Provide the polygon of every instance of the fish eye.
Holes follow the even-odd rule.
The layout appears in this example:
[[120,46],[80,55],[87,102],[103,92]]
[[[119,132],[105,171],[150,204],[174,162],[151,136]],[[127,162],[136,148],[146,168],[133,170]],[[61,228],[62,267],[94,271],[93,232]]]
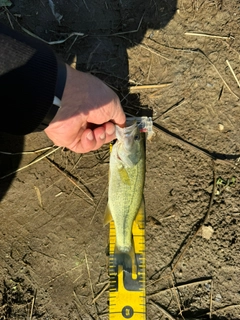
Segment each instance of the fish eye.
[[140,140],[140,135],[138,134],[137,133],[134,137],[134,139],[135,141]]

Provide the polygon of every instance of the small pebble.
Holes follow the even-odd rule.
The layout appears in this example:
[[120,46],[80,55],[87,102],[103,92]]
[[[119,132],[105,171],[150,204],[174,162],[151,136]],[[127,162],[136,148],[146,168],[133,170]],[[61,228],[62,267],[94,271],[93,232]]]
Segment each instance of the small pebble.
[[219,126],[219,130],[222,131],[224,130],[224,125],[220,123],[217,125]]
[[205,286],[207,291],[210,291],[211,289],[211,284],[210,283],[206,283]]
[[217,294],[215,298],[216,303],[217,302],[221,302],[222,298],[223,297],[219,294]]
[[202,226],[202,237],[205,239],[209,240],[212,236],[214,232],[213,228],[210,226]]

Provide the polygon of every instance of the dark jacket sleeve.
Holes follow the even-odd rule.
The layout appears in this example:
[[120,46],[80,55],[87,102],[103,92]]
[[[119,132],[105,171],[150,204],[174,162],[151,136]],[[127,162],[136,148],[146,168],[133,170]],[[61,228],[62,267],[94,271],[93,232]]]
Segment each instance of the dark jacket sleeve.
[[[51,109],[57,86],[59,63],[52,49],[40,40],[23,35],[0,24],[0,131],[15,134],[22,135],[45,128],[41,125]],[[64,85],[66,78],[66,74],[64,75]],[[52,117],[56,114],[51,114]]]

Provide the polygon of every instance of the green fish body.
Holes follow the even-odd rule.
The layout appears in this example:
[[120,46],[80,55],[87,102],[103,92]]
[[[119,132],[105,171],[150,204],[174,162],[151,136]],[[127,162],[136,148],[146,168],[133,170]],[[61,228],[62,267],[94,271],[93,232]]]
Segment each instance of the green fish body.
[[116,232],[116,248],[119,252],[128,253],[132,250],[132,229],[133,223],[139,210],[144,210],[143,206],[143,193],[145,174],[145,147],[144,134],[140,133],[136,121],[133,125],[123,128],[116,126],[116,132],[117,142],[113,145],[110,157],[109,190],[108,191],[108,203],[105,215],[105,223],[106,223],[113,219]]

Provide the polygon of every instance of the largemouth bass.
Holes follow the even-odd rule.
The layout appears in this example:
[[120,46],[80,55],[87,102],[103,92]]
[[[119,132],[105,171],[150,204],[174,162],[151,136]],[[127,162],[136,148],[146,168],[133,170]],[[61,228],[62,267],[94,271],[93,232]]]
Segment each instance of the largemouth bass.
[[144,210],[143,193],[145,174],[145,145],[144,134],[140,132],[137,123],[135,122],[130,126],[123,128],[116,126],[116,132],[117,142],[113,145],[110,157],[109,188],[108,193],[108,204],[107,206],[104,220],[105,224],[113,220],[114,222],[116,233],[116,250],[122,253],[128,253],[133,249],[132,244],[132,229],[133,223],[139,210]]

